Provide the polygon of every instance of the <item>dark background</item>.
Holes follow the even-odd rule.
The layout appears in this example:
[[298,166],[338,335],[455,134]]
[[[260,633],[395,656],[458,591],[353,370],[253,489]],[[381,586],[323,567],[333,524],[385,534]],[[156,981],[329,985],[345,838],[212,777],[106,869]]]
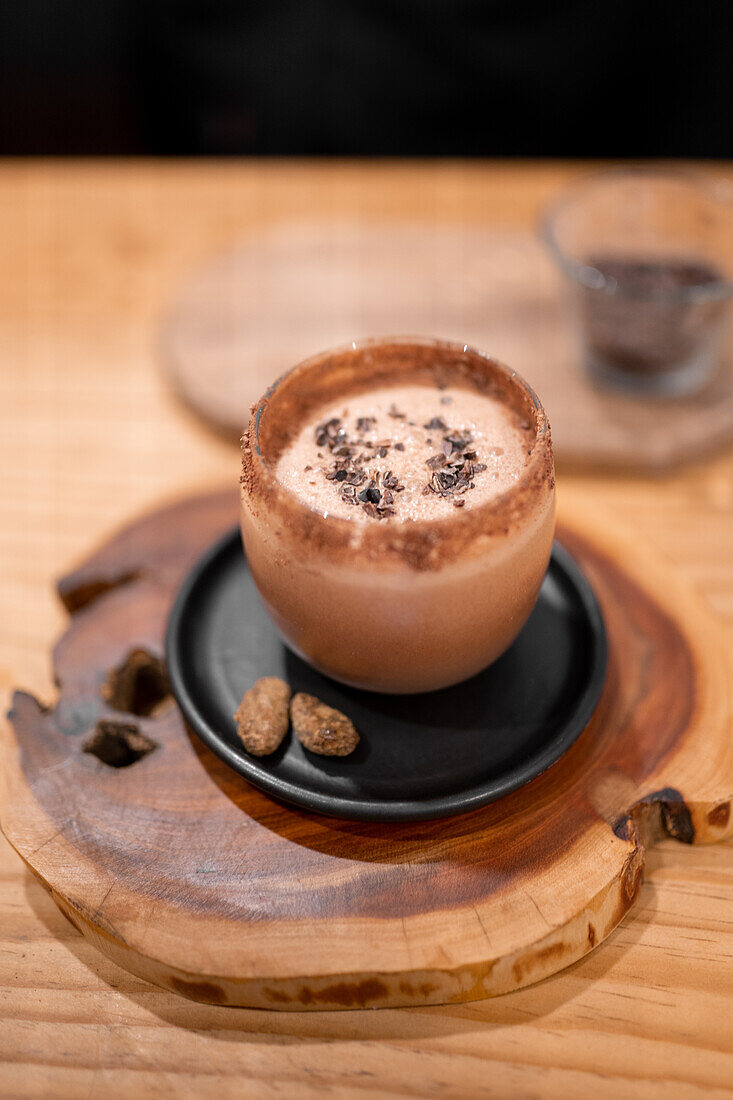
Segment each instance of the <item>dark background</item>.
[[724,0],[661,3],[646,0],[330,0],[5,0],[0,15],[0,154],[149,154],[599,156],[733,157],[733,2]]

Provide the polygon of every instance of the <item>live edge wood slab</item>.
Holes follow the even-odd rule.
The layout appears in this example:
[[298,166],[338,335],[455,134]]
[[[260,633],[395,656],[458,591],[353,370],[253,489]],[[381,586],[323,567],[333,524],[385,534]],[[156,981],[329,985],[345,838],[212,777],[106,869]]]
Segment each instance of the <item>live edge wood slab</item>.
[[236,519],[232,493],[210,494],[173,504],[128,526],[58,586],[72,621],[53,652],[59,697],[52,709],[17,691],[10,716],[15,737],[6,747],[2,827],[7,837],[76,928],[119,965],[161,986],[202,1002],[294,1010],[378,1007],[463,1001],[499,994],[546,978],[598,946],[634,903],[643,875],[645,848],[664,833],[686,844],[719,840],[733,832],[732,657],[728,633],[650,549],[600,520],[582,494],[561,493],[560,538],[586,569],[601,602],[609,638],[608,679],[596,714],[579,741],[556,766],[520,791],[467,817],[410,825],[371,825],[335,820],[279,806],[229,770],[188,732],[167,691],[161,654],[168,612],[178,584],[203,549]]

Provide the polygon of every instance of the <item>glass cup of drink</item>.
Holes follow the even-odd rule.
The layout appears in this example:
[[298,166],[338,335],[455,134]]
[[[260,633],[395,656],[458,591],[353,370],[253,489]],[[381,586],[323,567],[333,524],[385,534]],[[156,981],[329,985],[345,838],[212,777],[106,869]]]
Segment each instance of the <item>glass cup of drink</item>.
[[542,218],[541,235],[564,278],[586,368],[596,382],[639,394],[670,396],[691,394],[704,388],[722,365],[733,285],[733,189],[727,180],[694,171],[620,167],[581,178],[551,205]]

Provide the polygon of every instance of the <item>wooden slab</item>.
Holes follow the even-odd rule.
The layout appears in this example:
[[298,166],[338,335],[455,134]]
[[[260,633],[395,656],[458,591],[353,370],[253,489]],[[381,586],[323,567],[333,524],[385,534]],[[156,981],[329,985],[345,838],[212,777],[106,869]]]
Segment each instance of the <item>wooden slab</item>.
[[567,465],[660,471],[703,455],[733,439],[733,352],[730,348],[718,378],[699,396],[664,400],[639,399],[597,388],[584,373],[564,308],[559,280],[532,233],[504,232],[478,225],[295,222],[270,229],[210,263],[191,277],[166,320],[161,336],[161,351],[169,377],[184,400],[211,425],[238,440],[252,404],[283,371],[315,352],[365,337],[392,334],[427,335],[469,342],[494,354],[523,374],[539,393],[550,415],[557,458]]
[[[520,988],[560,970],[599,944],[633,904],[640,886],[646,845],[665,833],[685,843],[723,839],[732,832],[733,769],[731,648],[728,634],[650,550],[602,523],[585,496],[563,490],[560,539],[579,559],[596,588],[606,619],[610,656],[606,687],[594,719],[574,747],[555,767],[514,795],[470,815],[431,823],[384,826],[341,821],[283,808],[241,780],[187,732],[155,660],[161,656],[167,615],[176,588],[198,554],[236,518],[236,497],[229,493],[184,500],[130,525],[58,586],[73,617],[53,653],[60,697],[52,710],[19,691],[10,713],[16,741],[6,751],[2,826],[9,840],[75,926],[119,965],[166,988],[200,1001],[283,1009],[335,1009],[465,1001]],[[101,732],[134,726],[137,739],[117,739],[137,761],[115,768],[82,749],[101,720],[114,724]],[[139,734],[155,743],[143,753]]]

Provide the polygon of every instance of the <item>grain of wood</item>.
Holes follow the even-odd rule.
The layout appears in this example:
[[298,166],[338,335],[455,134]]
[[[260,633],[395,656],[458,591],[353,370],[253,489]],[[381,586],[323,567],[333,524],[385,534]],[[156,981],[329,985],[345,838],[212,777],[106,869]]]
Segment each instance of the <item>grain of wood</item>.
[[[499,999],[464,1006],[357,1013],[287,1015],[195,1005],[135,979],[98,954],[70,925],[3,840],[0,844],[0,1094],[9,1097],[202,1097],[414,1097],[668,1097],[671,1091],[687,1098],[731,1096],[733,1033],[727,1008],[733,995],[733,845],[686,849],[670,842],[650,856],[638,906],[604,946],[558,978]],[[52,580],[133,513],[171,494],[236,479],[238,455],[181,411],[160,380],[152,347],[158,316],[189,268],[242,234],[283,217],[349,215],[435,218],[523,225],[570,172],[564,167],[465,165],[94,164],[6,162],[0,170],[0,469],[0,607],[0,688],[21,685],[50,700],[48,645],[64,628],[65,614],[53,595]],[[660,546],[721,614],[733,622],[733,456],[726,454],[661,481],[633,477],[573,478],[611,518],[616,512]]]
[[[733,770],[730,634],[639,539],[609,526],[587,497],[565,489],[557,535],[587,572],[600,602],[608,636],[608,671],[603,694],[585,734],[552,769],[521,790],[469,816],[412,826],[358,826],[282,809],[243,781],[187,733],[176,706],[166,706],[158,659],[174,594],[194,561],[234,520],[237,499],[232,491],[194,496],[135,520],[58,584],[65,605],[75,613],[53,656],[59,699],[53,710],[41,709],[30,694],[17,693],[10,716],[19,751],[8,750],[7,795],[0,819],[7,837],[77,928],[114,961],[137,975],[202,1002],[293,1011],[456,1003],[521,988],[565,968],[602,942],[636,901],[646,849],[665,831],[685,843],[717,842],[730,835]],[[127,725],[120,727],[116,695],[107,691],[110,667],[127,687]],[[101,767],[84,753],[106,732],[101,761],[127,767]],[[156,753],[137,762],[134,741],[143,737]],[[296,695],[292,709],[294,733],[299,733]],[[129,732],[124,749],[115,733]]]

